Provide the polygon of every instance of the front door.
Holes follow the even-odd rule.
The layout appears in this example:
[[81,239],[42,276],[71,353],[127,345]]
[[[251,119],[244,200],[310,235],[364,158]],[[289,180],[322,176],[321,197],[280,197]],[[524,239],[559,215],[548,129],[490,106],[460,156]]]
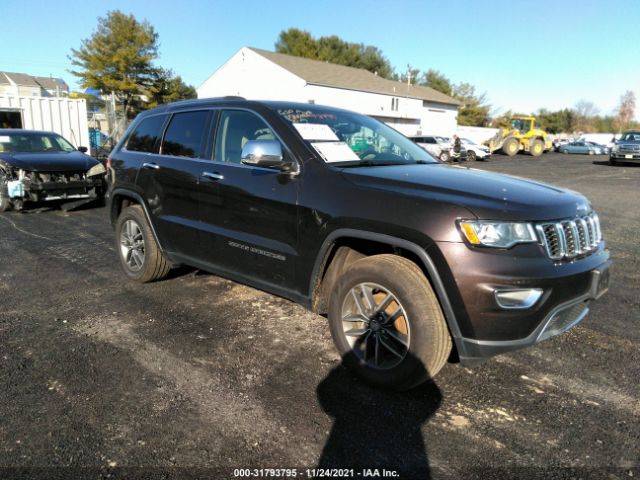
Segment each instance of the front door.
[[213,151],[213,161],[202,169],[200,180],[201,255],[207,262],[232,273],[255,279],[289,290],[294,290],[294,269],[298,253],[297,208],[298,184],[296,178],[274,169],[243,165],[240,160],[242,148],[247,141],[261,139],[277,139],[272,129],[255,113],[242,110],[224,110],[219,113]]

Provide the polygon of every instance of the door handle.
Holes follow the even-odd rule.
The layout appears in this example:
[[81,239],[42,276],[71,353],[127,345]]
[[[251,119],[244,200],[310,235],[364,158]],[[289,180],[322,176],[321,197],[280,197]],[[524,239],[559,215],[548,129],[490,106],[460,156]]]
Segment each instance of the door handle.
[[203,177],[216,181],[223,180],[224,178],[224,176],[218,173],[210,172],[203,172],[202,175]]
[[143,162],[143,168],[156,170],[160,168],[160,166],[155,163],[149,163],[145,162],[144,164]]

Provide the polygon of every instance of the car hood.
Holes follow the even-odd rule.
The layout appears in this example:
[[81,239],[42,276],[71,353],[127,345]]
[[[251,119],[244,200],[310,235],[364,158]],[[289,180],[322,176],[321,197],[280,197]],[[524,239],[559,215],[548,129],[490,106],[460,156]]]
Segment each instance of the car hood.
[[0,160],[16,168],[37,172],[54,172],[85,171],[99,163],[97,160],[78,151],[70,152],[23,153],[0,153]]
[[568,190],[525,179],[463,167],[440,164],[416,165],[342,168],[342,175],[348,181],[361,187],[370,188],[419,197],[434,201],[444,202],[464,207],[482,219],[532,221],[553,220],[587,214],[591,209],[588,200],[578,193]]

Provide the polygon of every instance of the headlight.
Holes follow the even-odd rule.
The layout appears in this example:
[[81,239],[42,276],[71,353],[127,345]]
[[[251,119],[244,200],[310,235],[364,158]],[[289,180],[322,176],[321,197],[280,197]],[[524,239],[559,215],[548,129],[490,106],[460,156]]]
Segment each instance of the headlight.
[[468,242],[474,245],[480,245],[489,247],[504,248],[508,248],[519,243],[526,243],[537,242],[536,234],[533,225],[526,223],[500,222],[487,221],[460,221],[459,224],[461,232]]
[[105,173],[107,171],[102,163],[99,163],[88,170],[87,175],[88,177],[100,175]]

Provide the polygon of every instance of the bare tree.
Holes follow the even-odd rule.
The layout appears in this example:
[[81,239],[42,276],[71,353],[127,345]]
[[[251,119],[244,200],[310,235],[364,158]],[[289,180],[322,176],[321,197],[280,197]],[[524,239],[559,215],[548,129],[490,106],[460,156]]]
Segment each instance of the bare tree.
[[594,118],[598,115],[599,111],[593,102],[582,99],[575,104],[573,111],[573,121],[571,127],[574,132],[591,132],[594,127]]
[[616,116],[614,120],[614,125],[617,130],[621,131],[628,128],[634,117],[636,105],[636,98],[633,91],[627,90],[620,98],[620,102]]

